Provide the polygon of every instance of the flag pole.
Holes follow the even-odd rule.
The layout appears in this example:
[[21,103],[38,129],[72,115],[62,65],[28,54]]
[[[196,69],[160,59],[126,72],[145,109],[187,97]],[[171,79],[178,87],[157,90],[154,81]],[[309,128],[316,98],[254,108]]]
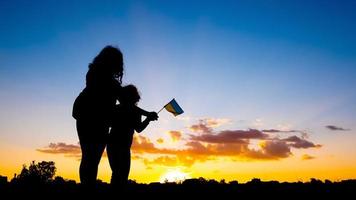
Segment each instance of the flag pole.
[[165,107],[165,106],[161,108],[157,113],[157,114],[161,112]]

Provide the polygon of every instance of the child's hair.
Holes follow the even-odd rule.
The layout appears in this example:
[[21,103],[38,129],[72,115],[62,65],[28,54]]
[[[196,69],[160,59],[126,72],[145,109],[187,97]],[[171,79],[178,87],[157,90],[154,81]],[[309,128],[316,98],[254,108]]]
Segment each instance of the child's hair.
[[131,85],[127,85],[123,87],[122,86],[121,95],[119,95],[119,99],[120,103],[129,103],[136,104],[141,99],[140,94],[138,90],[135,85],[129,84]]

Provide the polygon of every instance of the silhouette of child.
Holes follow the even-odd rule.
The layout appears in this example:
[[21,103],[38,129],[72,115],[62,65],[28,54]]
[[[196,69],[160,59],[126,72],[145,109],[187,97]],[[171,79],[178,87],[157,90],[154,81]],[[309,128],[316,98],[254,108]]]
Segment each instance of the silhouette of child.
[[132,143],[134,131],[141,132],[147,127],[150,121],[157,120],[157,114],[152,115],[148,115],[144,121],[141,121],[142,113],[140,110],[142,109],[136,106],[140,99],[140,95],[137,89],[134,85],[128,85],[123,87],[119,99],[120,104],[116,106],[113,116],[112,127],[110,131],[109,140],[107,146],[107,152],[110,165],[112,170],[112,174],[111,183],[114,185],[123,185],[127,184],[130,167],[131,155],[130,150]]

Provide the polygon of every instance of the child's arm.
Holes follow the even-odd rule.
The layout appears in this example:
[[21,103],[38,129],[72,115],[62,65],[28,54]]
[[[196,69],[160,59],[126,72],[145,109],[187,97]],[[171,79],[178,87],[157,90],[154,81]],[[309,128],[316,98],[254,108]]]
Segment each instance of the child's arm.
[[137,123],[135,130],[139,133],[143,131],[148,125],[151,120],[150,121],[149,117],[145,117],[147,118],[142,122],[141,123],[141,119],[139,123]]
[[158,114],[155,112],[149,112],[140,108],[141,107],[136,106],[137,109],[139,114],[147,117],[153,120],[157,120],[158,118]]
[[153,112],[152,112],[153,114],[148,115],[144,121],[141,121],[141,117],[142,115],[141,113],[142,109],[138,107],[136,105],[136,108],[138,108],[137,113],[137,122],[135,126],[135,130],[139,133],[143,131],[148,125],[150,121],[157,120],[156,115],[157,117],[157,113]]

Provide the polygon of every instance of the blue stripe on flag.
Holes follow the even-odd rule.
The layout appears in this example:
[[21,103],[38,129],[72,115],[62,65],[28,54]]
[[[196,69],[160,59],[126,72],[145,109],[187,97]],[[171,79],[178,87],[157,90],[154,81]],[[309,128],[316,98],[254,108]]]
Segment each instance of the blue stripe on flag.
[[180,106],[178,104],[174,98],[169,104],[171,104],[174,109],[175,110],[177,114],[182,114],[184,112]]

